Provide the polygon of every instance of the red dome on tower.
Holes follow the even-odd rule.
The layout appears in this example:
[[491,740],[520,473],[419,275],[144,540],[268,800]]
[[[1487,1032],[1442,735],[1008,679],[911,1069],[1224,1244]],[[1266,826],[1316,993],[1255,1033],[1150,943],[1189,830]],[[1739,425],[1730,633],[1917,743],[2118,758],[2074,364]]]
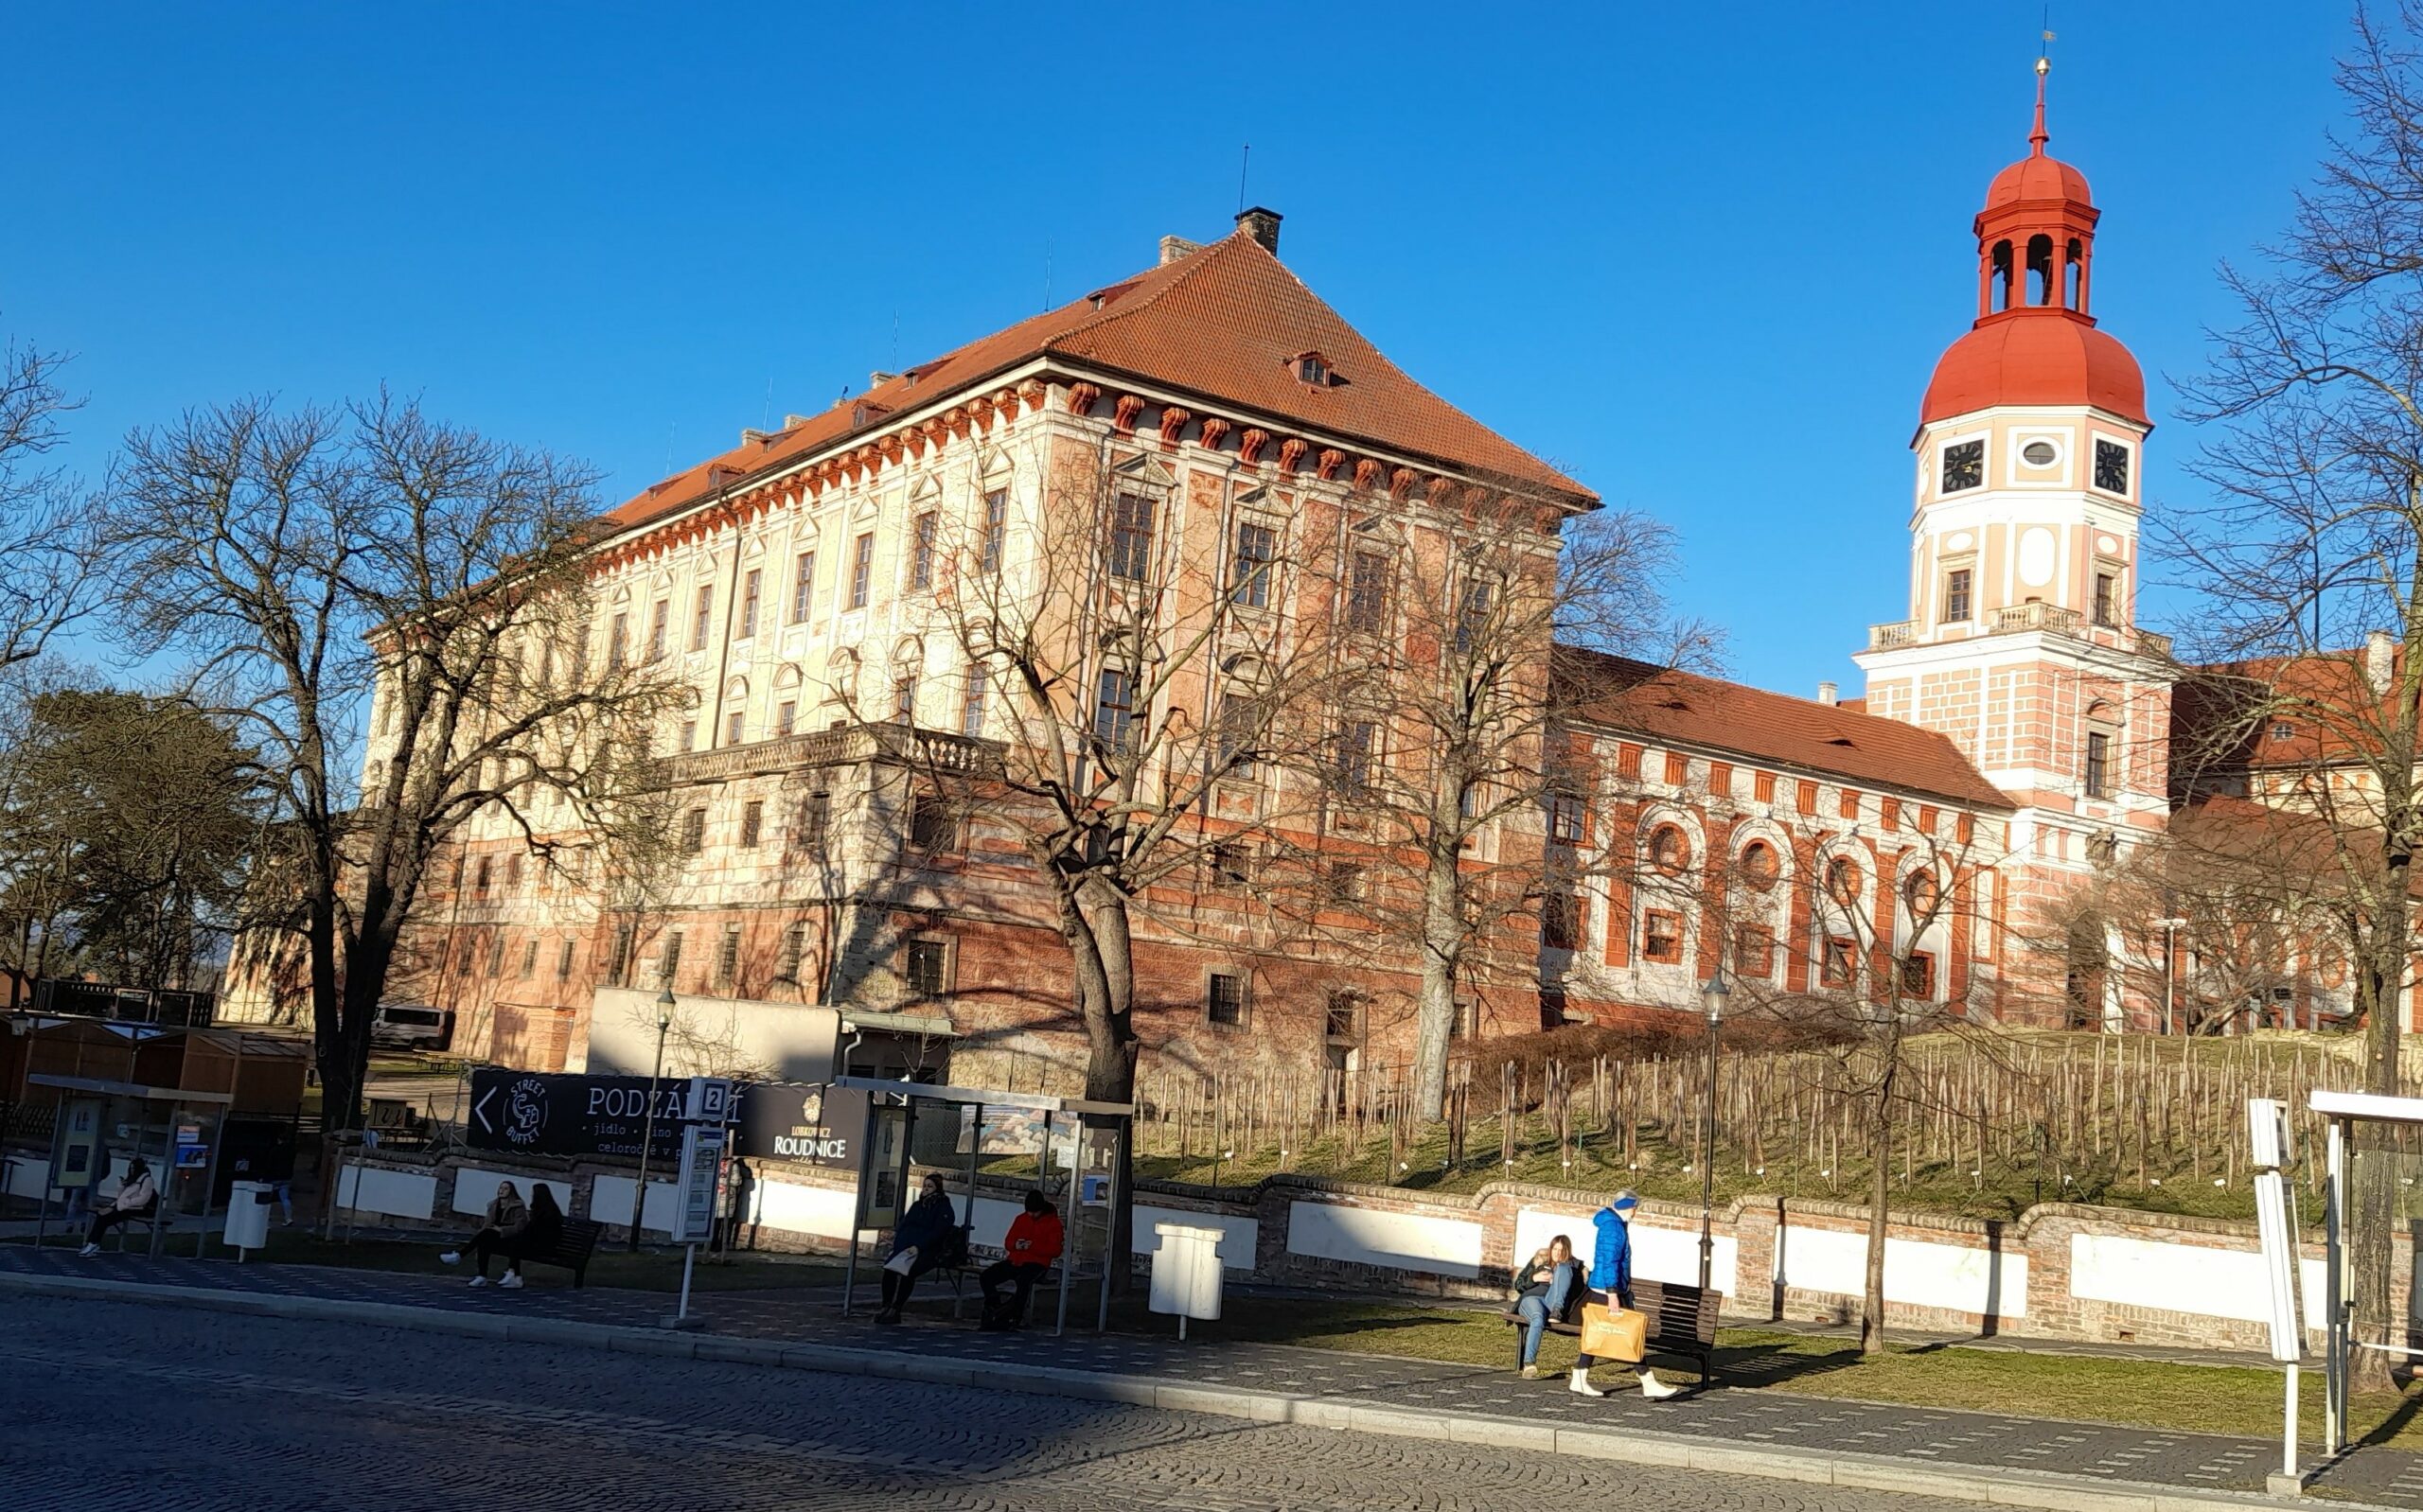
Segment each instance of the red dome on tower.
[[1996,174],[1973,226],[1979,249],[1979,307],[1975,325],[1941,357],[1922,404],[1921,426],[1996,405],[2090,405],[2146,425],[2143,372],[2123,343],[2097,329],[2089,309],[2094,235],[2098,217],[2083,172],[2045,152],[2044,62],[2041,60],[2030,154]]

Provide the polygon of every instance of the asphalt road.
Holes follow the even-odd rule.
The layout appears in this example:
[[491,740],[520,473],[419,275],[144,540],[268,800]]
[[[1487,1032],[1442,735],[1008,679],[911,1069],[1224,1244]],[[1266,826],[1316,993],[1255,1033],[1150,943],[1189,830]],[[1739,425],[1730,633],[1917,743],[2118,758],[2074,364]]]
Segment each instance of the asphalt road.
[[15,1512],[120,1508],[155,1512],[486,1508],[690,1512],[694,1509],[1013,1508],[1045,1512],[1139,1507],[1254,1512],[1258,1509],[1507,1508],[1529,1512],[1690,1512],[1714,1508],[1925,1512],[1967,1503],[1300,1428],[1146,1409],[301,1321],[255,1319],[150,1306],[10,1296],[0,1300],[0,1503]]

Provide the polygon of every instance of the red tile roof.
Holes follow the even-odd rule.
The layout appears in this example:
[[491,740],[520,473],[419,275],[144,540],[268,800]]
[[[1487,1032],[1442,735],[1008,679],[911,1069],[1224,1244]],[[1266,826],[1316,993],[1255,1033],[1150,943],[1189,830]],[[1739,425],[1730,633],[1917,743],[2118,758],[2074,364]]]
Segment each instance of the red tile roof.
[[[1392,363],[1252,237],[1243,232],[924,362],[781,433],[744,445],[653,485],[605,517],[617,529],[642,524],[698,502],[714,490],[709,476],[719,466],[751,475],[812,455],[863,429],[852,412],[863,405],[871,424],[876,415],[922,406],[963,392],[1038,357],[1058,356],[1091,368],[1306,426],[1309,430],[1468,471],[1547,488],[1588,507],[1598,496],[1423,387]],[[1291,359],[1319,352],[1335,378],[1320,387],[1298,379]]]
[[1588,720],[1654,741],[1719,751],[1772,765],[1840,778],[1858,785],[1919,793],[1979,807],[2008,810],[2011,800],[1990,783],[1948,738],[1900,721],[1577,647],[1557,646],[1553,669]]

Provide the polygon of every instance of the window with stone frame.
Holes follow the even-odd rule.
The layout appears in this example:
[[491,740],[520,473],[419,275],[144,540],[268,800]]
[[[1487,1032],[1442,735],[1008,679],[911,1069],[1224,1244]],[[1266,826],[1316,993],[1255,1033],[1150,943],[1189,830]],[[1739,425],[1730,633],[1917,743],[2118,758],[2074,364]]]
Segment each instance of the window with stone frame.
[[865,609],[871,599],[872,571],[875,547],[875,537],[872,532],[859,534],[855,539],[847,607],[852,610]]
[[1156,500],[1144,494],[1122,492],[1113,497],[1107,541],[1107,570],[1111,577],[1142,584],[1151,580],[1154,555]]
[[1579,898],[1570,892],[1551,891],[1541,897],[1539,911],[1542,948],[1555,950],[1572,950],[1580,947],[1582,934],[1582,906]]
[[621,986],[628,985],[632,960],[634,941],[634,930],[632,925],[625,923],[616,925],[607,971],[607,980],[610,985]]
[[681,850],[688,854],[699,854],[704,849],[706,811],[702,806],[685,812],[681,832]]
[[1363,994],[1353,989],[1336,989],[1328,993],[1325,1009],[1324,1037],[1329,1043],[1338,1045],[1359,1045],[1364,1034]]
[[627,612],[618,612],[612,616],[610,625],[607,649],[607,665],[610,671],[623,669],[628,657],[629,617]]
[[757,631],[761,604],[763,572],[761,569],[752,569],[744,575],[738,631],[738,638],[745,640],[753,637]]
[[681,963],[683,941],[683,930],[674,929],[667,933],[659,966],[659,979],[664,986],[671,986],[676,983]]
[[1548,836],[1553,842],[1568,845],[1580,845],[1586,837],[1586,802],[1580,794],[1559,788],[1550,792],[1547,801]]
[[752,798],[743,804],[740,822],[739,844],[742,849],[755,849],[761,842],[764,800]]
[[1271,574],[1277,554],[1278,532],[1274,526],[1249,520],[1240,520],[1234,527],[1229,579],[1229,594],[1232,605],[1256,609],[1269,607],[1271,597]]
[[961,733],[967,738],[982,738],[984,730],[989,692],[987,676],[981,664],[971,664],[965,675],[961,713]]
[[694,618],[688,649],[698,653],[706,650],[711,637],[711,631],[714,588],[711,582],[701,582],[696,588],[694,601]]
[[1900,966],[1901,992],[1903,996],[1926,1000],[1934,998],[1936,984],[1936,962],[1933,953],[1919,951],[1910,953],[1903,958]]
[[820,790],[807,794],[802,800],[792,827],[792,845],[797,850],[821,852],[826,843],[830,821],[831,797],[828,792]]
[[1005,533],[1006,489],[996,488],[985,492],[982,501],[982,515],[978,542],[976,568],[979,574],[987,578],[998,577],[1001,565]]
[[1763,980],[1771,977],[1774,971],[1775,941],[1772,929],[1765,924],[1745,923],[1738,925],[1735,932],[1733,968],[1736,974],[1744,978]]
[[1855,974],[1858,946],[1856,940],[1847,937],[1830,937],[1823,941],[1820,976],[1821,985],[1828,988],[1839,989],[1850,987]]
[[796,700],[786,700],[778,704],[776,711],[776,735],[787,736],[796,732],[798,706]]
[[2091,798],[2104,799],[2112,796],[2112,782],[2110,754],[2111,737],[2107,731],[2091,730],[2086,734],[2082,779],[2084,793]]
[[1243,1029],[1246,1025],[1247,1012],[1247,980],[1242,974],[1212,973],[1208,976],[1206,1002],[1207,1022],[1215,1026]]
[[904,946],[903,974],[908,991],[919,997],[940,997],[952,992],[953,941],[947,936],[921,935],[909,940]]
[[1946,623],[1969,622],[1972,616],[1972,593],[1973,569],[1966,565],[1950,568],[1946,572],[1941,620]]
[[1372,720],[1350,718],[1340,722],[1333,740],[1333,781],[1337,793],[1352,798],[1362,798],[1371,792],[1377,741],[1377,724]]
[[1346,628],[1358,633],[1378,633],[1385,625],[1390,560],[1387,554],[1373,551],[1354,551],[1351,556],[1345,620]]
[[489,896],[491,885],[492,857],[482,856],[477,859],[473,892],[476,899],[485,900]]
[[714,980],[716,985],[728,988],[735,981],[743,931],[742,924],[729,922],[724,927],[719,945]]
[[669,600],[658,599],[652,606],[647,645],[648,660],[652,662],[663,659],[668,649]]
[[539,941],[535,936],[526,940],[519,973],[520,979],[527,980],[535,977]]
[[1668,964],[1679,964],[1683,958],[1684,930],[1681,913],[1671,910],[1650,909],[1643,912],[1642,957],[1646,961]]
[[912,849],[928,852],[943,852],[955,849],[957,823],[947,801],[938,795],[921,794],[911,799],[908,828],[909,843]]
[[805,622],[810,616],[813,605],[813,583],[817,554],[811,550],[799,553],[795,555],[789,620],[794,625]]
[[1243,843],[1224,843],[1212,845],[1205,853],[1205,864],[1211,884],[1215,888],[1239,888],[1249,887],[1253,880],[1253,864],[1250,849]]
[[912,522],[910,582],[910,590],[917,592],[929,591],[934,585],[934,566],[939,516],[935,511],[928,510],[917,515]]
[[798,984],[806,951],[807,925],[804,923],[794,923],[784,930],[777,966],[776,980]]
[[573,939],[565,939],[559,944],[555,976],[558,982],[570,980],[575,958],[576,944]]
[[1105,751],[1125,754],[1138,743],[1137,711],[1134,707],[1137,681],[1126,668],[1104,667],[1098,675],[1093,730],[1095,740]]

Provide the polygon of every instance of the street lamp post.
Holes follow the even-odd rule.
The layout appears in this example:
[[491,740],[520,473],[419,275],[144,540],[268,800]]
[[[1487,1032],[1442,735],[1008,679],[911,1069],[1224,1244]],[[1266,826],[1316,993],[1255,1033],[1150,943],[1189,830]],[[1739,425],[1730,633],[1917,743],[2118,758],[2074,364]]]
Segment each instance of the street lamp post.
[[2163,1004],[2163,1032],[2167,1036],[2176,1032],[2174,1014],[2175,954],[2176,932],[2189,922],[2184,918],[2166,918],[2156,921],[2156,926],[2164,931],[2166,943],[2164,963],[2165,971]]
[[1701,993],[1707,1029],[1707,1082],[1700,1154],[1703,1182],[1703,1212],[1699,1252],[1699,1287],[1704,1296],[1712,1285],[1712,1203],[1713,1146],[1716,1108],[1720,1027],[1728,992],[1720,968],[1706,981]]
[[654,1064],[649,1082],[644,1119],[644,1134],[629,1222],[628,1251],[635,1254],[640,1246],[640,1231],[652,1142],[653,1122],[663,1067],[664,1046],[677,1001],[668,976],[656,1001],[658,1035]]

